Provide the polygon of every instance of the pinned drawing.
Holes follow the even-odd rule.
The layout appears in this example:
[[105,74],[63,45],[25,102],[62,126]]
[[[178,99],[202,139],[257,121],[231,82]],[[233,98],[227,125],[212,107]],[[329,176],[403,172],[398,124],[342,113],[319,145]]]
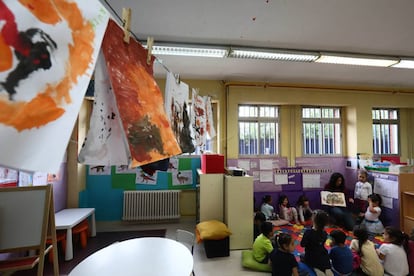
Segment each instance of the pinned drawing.
[[196,145],[202,152],[205,150],[206,138],[206,118],[205,101],[203,97],[198,95],[197,91],[194,89],[192,89],[192,98],[191,121],[192,129],[194,134],[194,138]]
[[155,171],[151,173],[153,174],[144,171],[141,167],[138,167],[136,170],[136,184],[155,185],[156,185],[157,181],[157,172]]
[[[0,111],[0,162],[6,166],[31,171],[58,172],[61,163],[87,87],[91,76],[109,16],[107,11],[98,0],[87,1],[75,0],[46,0],[42,1],[30,0],[10,1],[0,0]],[[43,144],[48,146],[48,155],[44,154]],[[31,152],[31,158],[27,158],[27,152]]]
[[152,68],[154,57],[151,56],[149,64],[147,64],[147,51],[144,47],[132,38],[129,43],[124,43],[123,38],[123,30],[114,21],[110,20],[102,44],[102,49],[105,59],[109,76],[123,128],[124,136],[128,144],[128,149],[132,158],[128,164],[133,168],[140,166],[180,154],[181,150],[171,128],[163,105],[158,104],[163,101],[161,92],[154,79]]
[[183,153],[193,153],[195,149],[192,137],[191,138],[190,121],[189,110],[188,106],[189,90],[189,86],[185,83],[181,81],[178,82],[175,77],[171,72],[168,72],[166,80],[165,99],[165,105],[166,113],[170,121],[171,127]]
[[182,185],[190,185],[193,183],[192,176],[192,172],[191,170],[185,171],[173,171],[172,174],[172,182],[173,186]]

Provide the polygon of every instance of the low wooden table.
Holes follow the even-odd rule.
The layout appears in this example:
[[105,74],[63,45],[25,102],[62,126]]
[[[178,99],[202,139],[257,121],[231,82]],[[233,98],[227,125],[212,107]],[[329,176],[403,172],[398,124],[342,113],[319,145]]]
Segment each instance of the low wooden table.
[[60,230],[64,229],[67,231],[66,236],[66,243],[65,260],[67,261],[73,259],[73,249],[72,232],[72,228],[74,227],[85,219],[91,216],[91,236],[96,236],[95,208],[70,208],[68,209],[64,209],[56,213],[55,214],[55,224],[56,230]]

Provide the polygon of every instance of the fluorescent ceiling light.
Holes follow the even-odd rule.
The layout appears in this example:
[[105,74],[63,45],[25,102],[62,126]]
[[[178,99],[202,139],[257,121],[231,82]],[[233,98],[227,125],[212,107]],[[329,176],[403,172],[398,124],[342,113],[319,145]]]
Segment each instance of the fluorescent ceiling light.
[[279,50],[281,51],[270,49],[249,49],[235,48],[231,48],[229,55],[229,57],[235,58],[248,59],[259,59],[274,60],[291,61],[310,62],[315,61],[319,57],[319,53],[313,53],[289,51]]
[[217,47],[199,46],[191,46],[193,45],[185,46],[176,46],[172,45],[170,46],[154,45],[152,48],[152,54],[157,55],[167,55],[186,56],[205,57],[222,58],[228,56],[228,49],[224,48]]
[[399,63],[392,65],[392,67],[399,68],[401,68],[414,69],[414,60],[402,59],[401,59]]
[[388,67],[398,63],[399,59],[397,58],[382,58],[373,56],[368,57],[355,55],[342,55],[326,54],[322,54],[315,62],[323,63],[340,64],[352,65],[369,66],[384,67]]

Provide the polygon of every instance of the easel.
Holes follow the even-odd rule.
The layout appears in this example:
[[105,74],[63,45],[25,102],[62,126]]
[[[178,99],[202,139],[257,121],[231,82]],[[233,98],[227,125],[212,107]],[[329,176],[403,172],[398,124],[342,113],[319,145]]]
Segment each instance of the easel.
[[[53,270],[55,276],[59,275],[55,221],[52,185],[45,185],[45,186],[6,188],[0,188],[0,253],[6,253],[30,251],[35,251],[34,255],[9,259],[0,262],[0,272],[4,272],[4,275],[9,275],[19,270],[24,270],[31,269],[37,264],[37,275],[42,276],[43,274],[45,256],[53,247]],[[52,239],[52,244],[46,248],[46,241],[49,234]]]

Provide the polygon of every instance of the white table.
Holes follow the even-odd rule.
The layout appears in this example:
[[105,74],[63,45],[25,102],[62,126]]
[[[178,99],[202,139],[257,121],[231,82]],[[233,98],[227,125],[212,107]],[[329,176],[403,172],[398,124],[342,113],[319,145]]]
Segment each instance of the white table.
[[193,257],[189,249],[184,245],[172,239],[164,238],[149,237],[147,238],[137,238],[115,243],[94,253],[85,259],[74,268],[69,274],[69,276],[83,276],[88,275],[111,276],[115,275],[132,276],[142,275],[143,276],[187,276],[191,274],[193,267]]
[[91,236],[96,236],[95,208],[71,208],[69,209],[64,209],[56,213],[55,214],[55,224],[56,230],[60,230],[64,229],[67,231],[66,236],[66,245],[65,260],[67,261],[73,259],[73,251],[72,232],[72,228],[81,222],[86,218],[91,217]]

